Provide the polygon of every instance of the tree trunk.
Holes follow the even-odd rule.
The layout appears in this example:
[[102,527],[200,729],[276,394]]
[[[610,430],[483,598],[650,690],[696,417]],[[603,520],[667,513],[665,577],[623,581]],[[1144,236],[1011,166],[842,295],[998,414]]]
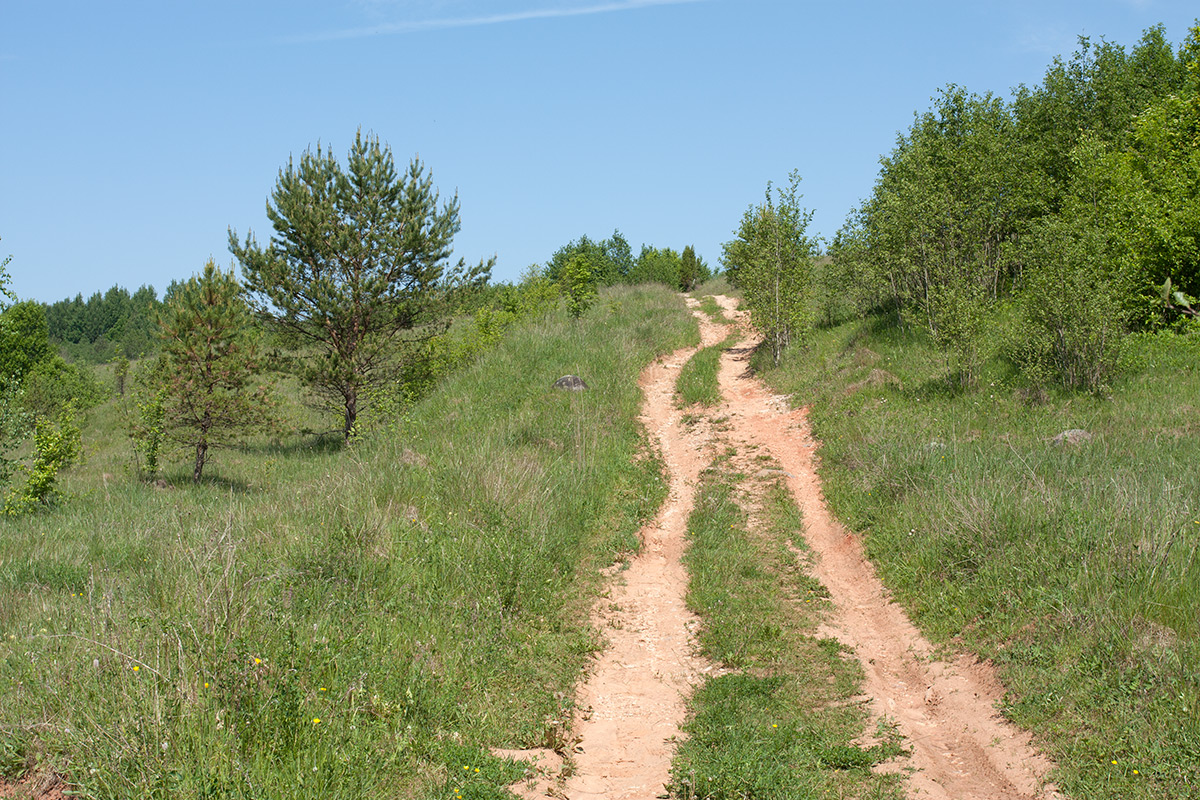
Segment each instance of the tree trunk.
[[193,482],[199,483],[202,475],[202,471],[206,461],[207,448],[208,448],[206,441],[202,439],[196,446],[196,455],[193,476]]
[[344,432],[344,440],[348,442],[354,427],[357,416],[357,394],[356,387],[351,387],[349,391],[344,395],[345,403]]

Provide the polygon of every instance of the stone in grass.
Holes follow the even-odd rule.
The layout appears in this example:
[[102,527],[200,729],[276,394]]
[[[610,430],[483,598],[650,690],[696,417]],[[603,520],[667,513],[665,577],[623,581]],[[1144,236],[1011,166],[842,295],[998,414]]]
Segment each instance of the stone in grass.
[[588,389],[587,385],[580,376],[571,375],[567,375],[560,378],[553,384],[554,388],[559,389],[573,391],[582,391]]
[[1082,429],[1071,429],[1062,432],[1050,440],[1052,444],[1059,446],[1076,445],[1092,440],[1094,434]]

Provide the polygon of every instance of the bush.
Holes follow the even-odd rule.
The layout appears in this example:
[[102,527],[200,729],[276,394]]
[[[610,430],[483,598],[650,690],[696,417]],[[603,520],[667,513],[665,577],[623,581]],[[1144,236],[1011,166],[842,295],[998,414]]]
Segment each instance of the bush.
[[94,407],[105,400],[109,394],[108,390],[100,384],[89,369],[75,364],[70,364],[56,356],[36,364],[25,377],[23,387],[23,406],[36,416],[54,417],[70,404],[75,410],[85,411]]
[[1015,331],[1014,356],[1031,382],[1039,386],[1055,383],[1069,389],[1081,389],[1093,392],[1102,391],[1116,375],[1121,343],[1127,332],[1127,315],[1123,294],[1105,265],[1114,258],[1103,230],[1089,226],[1077,226],[1061,220],[1055,220],[1043,227],[1030,245],[1039,268],[1029,271],[1026,285],[1019,299],[1022,322]]
[[20,515],[51,503],[56,498],[56,483],[59,472],[77,461],[81,451],[81,431],[75,419],[73,408],[68,404],[61,414],[56,424],[44,417],[37,420],[33,436],[34,454],[32,466],[19,468],[27,476],[24,487],[9,494],[4,503],[3,510],[6,515]]

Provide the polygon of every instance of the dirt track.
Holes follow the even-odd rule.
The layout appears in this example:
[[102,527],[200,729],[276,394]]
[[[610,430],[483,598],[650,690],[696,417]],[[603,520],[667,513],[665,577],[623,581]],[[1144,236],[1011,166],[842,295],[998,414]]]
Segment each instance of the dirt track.
[[[933,648],[889,597],[863,553],[858,538],[833,519],[826,508],[816,470],[815,449],[804,409],[791,409],[786,397],[773,396],[749,371],[747,360],[755,342],[748,336],[723,355],[719,375],[723,404],[709,416],[726,418],[720,444],[745,452],[768,452],[786,474],[787,485],[804,514],[806,540],[815,556],[814,575],[829,589],[835,608],[821,632],[851,646],[867,674],[864,688],[873,716],[889,718],[903,736],[912,756],[883,768],[907,770],[909,797],[966,800],[1045,800],[1061,796],[1044,780],[1052,765],[1033,749],[1029,737],[1003,720],[994,710],[1003,693],[989,666],[963,656],[949,663],[933,658]],[[525,753],[544,765],[539,781],[521,788],[525,798],[615,798],[646,800],[662,796],[688,689],[713,667],[696,659],[690,633],[697,621],[685,609],[686,574],[679,563],[699,473],[710,460],[715,440],[708,425],[684,426],[673,395],[679,369],[697,350],[689,347],[658,361],[643,372],[643,422],[664,456],[670,478],[670,497],[652,524],[642,531],[644,549],[615,581],[610,597],[596,607],[595,620],[610,642],[581,688],[571,778],[556,778],[562,761],[547,753]],[[711,322],[694,307],[705,346],[722,341],[732,327]],[[730,318],[740,318],[732,299],[717,298]]]

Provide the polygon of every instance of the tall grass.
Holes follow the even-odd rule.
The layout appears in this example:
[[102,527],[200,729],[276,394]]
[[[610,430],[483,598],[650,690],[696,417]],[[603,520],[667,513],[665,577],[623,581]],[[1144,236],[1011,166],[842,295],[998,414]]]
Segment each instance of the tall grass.
[[[170,468],[163,489],[128,478],[115,408],[100,408],[86,434],[91,461],[68,482],[73,498],[54,512],[2,523],[0,542],[0,771],[12,777],[34,768],[59,773],[84,797],[499,797],[522,768],[489,756],[489,747],[561,746],[573,686],[596,640],[586,621],[600,566],[637,544],[636,530],[664,496],[658,463],[640,454],[638,373],[654,356],[697,341],[696,327],[677,298],[659,289],[625,289],[608,292],[582,320],[572,323],[561,311],[525,325],[390,426],[396,433],[364,440],[348,451],[320,437],[264,443],[222,455],[201,487],[185,487],[185,467]],[[584,393],[556,392],[550,383],[566,372],[582,375],[592,388]]]
[[[1005,711],[1018,723],[1032,728],[1059,765],[1056,779],[1072,797],[1139,798],[1200,796],[1200,458],[1200,342],[1170,334],[1134,338],[1125,357],[1131,369],[1106,398],[1064,394],[1032,402],[1001,359],[987,361],[978,392],[950,391],[943,361],[924,336],[877,318],[817,332],[809,352],[796,352],[766,377],[779,391],[794,392],[793,403],[811,404],[826,492],[837,515],[865,535],[866,548],[884,579],[927,633],[943,642],[973,650],[996,663],[1010,692]],[[1074,445],[1055,445],[1052,438],[1067,429],[1087,429],[1093,439]]]

